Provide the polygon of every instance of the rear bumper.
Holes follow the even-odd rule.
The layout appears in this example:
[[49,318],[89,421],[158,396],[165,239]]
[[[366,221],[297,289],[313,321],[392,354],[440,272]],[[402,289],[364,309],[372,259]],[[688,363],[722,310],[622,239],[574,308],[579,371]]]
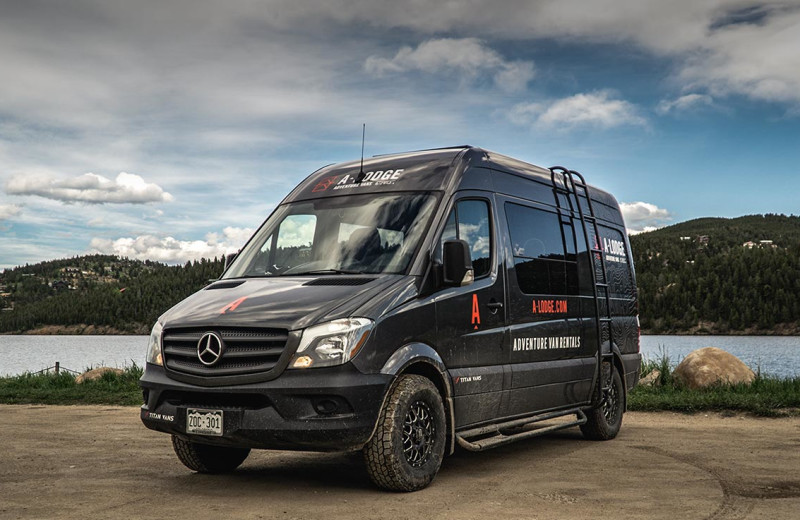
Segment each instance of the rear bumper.
[[[381,374],[363,374],[349,363],[339,367],[303,370],[288,370],[272,381],[254,384],[218,387],[202,387],[176,381],[167,377],[163,367],[148,364],[140,382],[146,401],[141,408],[141,421],[150,429],[176,435],[196,442],[237,447],[323,451],[340,451],[361,448],[370,438],[386,393],[393,376]],[[186,415],[189,408],[223,410],[223,436],[186,434]]]
[[641,353],[634,353],[632,354],[622,354],[621,358],[624,369],[625,385],[628,391],[634,388],[638,383],[640,375],[642,357]]

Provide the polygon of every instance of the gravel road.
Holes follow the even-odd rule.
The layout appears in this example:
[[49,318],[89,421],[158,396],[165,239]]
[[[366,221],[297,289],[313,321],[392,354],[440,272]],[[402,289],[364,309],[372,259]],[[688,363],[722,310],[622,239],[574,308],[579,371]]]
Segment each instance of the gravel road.
[[569,519],[586,518],[645,519],[800,519],[800,418],[765,419],[742,416],[724,417],[718,414],[627,413],[619,438],[608,442],[585,442],[576,428],[481,453],[459,452],[445,460],[442,470],[429,488],[412,494],[386,493],[372,487],[358,454],[320,454],[265,451],[254,452],[236,473],[221,476],[197,475],[184,468],[173,455],[168,436],[147,430],[139,422],[137,408],[90,406],[0,406],[3,445],[0,449],[0,517],[33,519],[78,518],[134,519],[138,518],[335,519]]

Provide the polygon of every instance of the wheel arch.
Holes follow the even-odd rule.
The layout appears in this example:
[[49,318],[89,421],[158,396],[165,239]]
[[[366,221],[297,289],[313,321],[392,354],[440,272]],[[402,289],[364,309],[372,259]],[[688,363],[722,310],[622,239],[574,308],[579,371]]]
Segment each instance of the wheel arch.
[[613,359],[613,363],[614,367],[618,372],[620,374],[623,388],[623,410],[627,412],[627,383],[625,375],[625,371],[621,353],[617,345],[613,343],[612,347]]
[[[407,344],[396,350],[383,366],[381,373],[394,376],[395,380],[400,376],[406,374],[420,375],[432,381],[441,395],[446,417],[447,427],[445,454],[453,454],[455,447],[455,429],[452,382],[447,374],[446,366],[437,352],[429,345],[415,342]],[[387,397],[393,385],[386,392]]]

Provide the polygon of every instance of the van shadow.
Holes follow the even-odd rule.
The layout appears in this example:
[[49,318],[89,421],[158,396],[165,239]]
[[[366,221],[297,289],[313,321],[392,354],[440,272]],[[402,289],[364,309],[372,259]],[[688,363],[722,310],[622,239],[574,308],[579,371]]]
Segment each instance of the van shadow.
[[[303,491],[319,492],[352,490],[381,493],[368,477],[361,452],[324,453],[254,450],[242,467],[230,474],[218,475],[207,475],[187,472],[176,477],[171,483],[176,488],[198,494],[207,494],[221,488],[236,490],[238,496],[245,496],[255,493],[263,494],[266,488],[275,493]],[[479,474],[483,477],[500,477],[509,470],[509,465],[530,464],[543,464],[587,447],[591,443],[583,442],[579,431],[567,431],[552,432],[544,436],[524,440],[482,452],[471,452],[458,447],[453,456],[446,456],[435,482],[437,486],[457,485],[465,476]]]

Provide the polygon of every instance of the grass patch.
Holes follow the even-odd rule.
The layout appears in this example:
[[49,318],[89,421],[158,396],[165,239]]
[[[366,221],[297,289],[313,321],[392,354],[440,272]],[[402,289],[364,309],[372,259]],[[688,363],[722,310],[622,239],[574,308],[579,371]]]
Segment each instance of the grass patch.
[[126,405],[137,405],[142,403],[141,392],[138,381],[144,370],[134,364],[121,374],[107,373],[97,380],[77,384],[74,375],[63,372],[57,375],[53,373],[25,374],[17,376],[0,378],[0,404],[44,404],[67,405],[91,404]]
[[[673,411],[689,413],[705,411],[721,411],[747,412],[762,416],[800,415],[800,378],[781,379],[758,375],[752,385],[721,385],[702,390],[693,390],[682,387],[674,380],[669,358],[663,350],[659,359],[643,361],[642,377],[657,369],[661,372],[656,386],[638,386],[628,394],[628,409],[635,411]],[[119,375],[108,373],[98,380],[77,384],[73,375],[66,373],[56,375],[52,373],[30,374],[0,378],[0,404],[40,404],[63,405],[92,404],[121,405],[141,405],[141,391],[137,383],[143,370],[134,364]]]
[[671,363],[665,351],[660,349],[660,358],[654,360],[646,359],[642,365],[642,377],[646,376],[654,370],[658,370],[660,374],[654,386],[637,386],[628,395],[628,409],[636,411],[674,411],[688,413],[704,411],[729,411],[746,412],[761,416],[780,416],[800,414],[800,378],[776,378],[757,374],[755,381],[750,385],[735,385],[721,384],[706,389],[694,390],[682,386],[673,378]]

